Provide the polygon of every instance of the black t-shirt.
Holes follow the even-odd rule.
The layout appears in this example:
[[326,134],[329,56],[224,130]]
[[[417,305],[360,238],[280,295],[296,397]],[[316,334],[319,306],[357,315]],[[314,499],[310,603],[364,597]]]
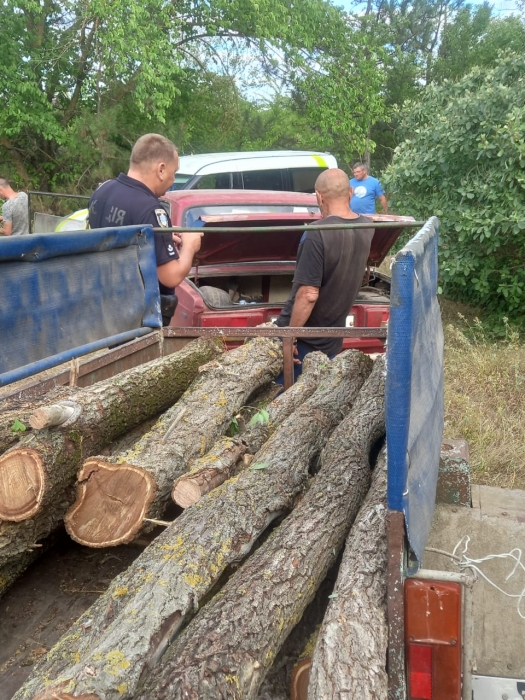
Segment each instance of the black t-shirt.
[[[291,294],[276,322],[279,327],[289,326],[294,301],[299,286],[313,286],[319,288],[319,296],[305,327],[345,327],[347,316],[357,296],[365,272],[374,229],[352,229],[306,230],[299,244],[296,267]],[[342,338],[309,338],[301,340],[314,350],[319,350],[330,356],[337,354],[342,349]],[[337,216],[329,216],[316,222],[316,224],[359,223],[369,223],[370,219],[364,216],[348,219]]]
[[[122,173],[117,178],[103,183],[92,195],[89,202],[89,225],[91,229],[120,226],[149,224],[155,227],[171,227],[171,222],[169,216],[152,191],[143,183]],[[154,232],[154,236],[157,265],[161,265],[179,257],[178,252],[173,242],[171,232],[161,233]],[[159,286],[161,294],[174,294],[174,289],[162,285],[159,280]]]

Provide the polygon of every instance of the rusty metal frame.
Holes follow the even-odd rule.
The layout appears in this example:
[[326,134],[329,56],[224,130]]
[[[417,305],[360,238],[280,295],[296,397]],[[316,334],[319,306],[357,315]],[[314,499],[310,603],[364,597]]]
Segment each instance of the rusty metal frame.
[[[70,383],[74,374],[78,384],[83,386],[112,375],[104,373],[104,368],[128,358],[129,367],[139,364],[145,353],[159,357],[169,354],[164,346],[164,340],[177,340],[189,342],[192,338],[203,337],[218,337],[224,340],[241,341],[249,337],[275,337],[283,339],[284,366],[284,386],[289,387],[293,382],[293,339],[313,337],[365,337],[385,339],[387,335],[387,327],[379,328],[280,328],[272,326],[238,328],[228,327],[208,327],[202,328],[166,327],[147,335],[93,356],[75,359],[75,368],[70,364],[47,371],[45,377],[38,375],[12,384],[0,390],[0,399],[15,398],[29,400],[42,395],[56,387]],[[132,355],[138,355],[136,362]],[[96,372],[101,375],[96,379]],[[150,346],[157,346],[156,350]]]
[[388,643],[387,665],[388,675],[388,700],[406,700],[405,646],[404,585],[406,568],[405,563],[405,522],[403,512],[389,511],[387,518],[387,550],[388,554],[387,567],[387,599]]
[[256,327],[167,327],[163,328],[163,335],[168,338],[172,337],[177,338],[217,337],[229,340],[236,340],[251,337],[274,337],[283,339],[283,366],[284,388],[289,388],[293,383],[293,342],[295,338],[349,337],[358,338],[387,338],[387,328],[361,328],[353,327],[349,328],[297,327],[258,326]]

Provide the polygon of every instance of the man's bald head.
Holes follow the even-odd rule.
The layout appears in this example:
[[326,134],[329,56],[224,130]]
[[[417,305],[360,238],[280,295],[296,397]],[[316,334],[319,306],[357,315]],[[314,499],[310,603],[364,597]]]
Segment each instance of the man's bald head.
[[348,203],[350,196],[350,187],[348,175],[343,170],[336,168],[331,168],[322,172],[317,179],[315,185],[315,190],[326,202],[339,200]]

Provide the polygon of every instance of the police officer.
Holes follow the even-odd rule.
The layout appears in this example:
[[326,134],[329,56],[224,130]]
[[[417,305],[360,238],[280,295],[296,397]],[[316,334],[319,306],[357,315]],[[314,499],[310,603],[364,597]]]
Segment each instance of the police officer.
[[[133,146],[128,174],[120,173],[118,178],[102,183],[91,197],[89,204],[89,225],[91,229],[118,226],[149,224],[155,227],[171,227],[171,220],[159,200],[173,184],[179,164],[178,153],[174,143],[161,135],[152,133],[141,136]],[[179,235],[168,232],[155,234],[155,248],[164,326],[168,324],[176,305],[174,290],[184,279],[190,270],[194,255],[200,249],[202,233],[185,232]]]

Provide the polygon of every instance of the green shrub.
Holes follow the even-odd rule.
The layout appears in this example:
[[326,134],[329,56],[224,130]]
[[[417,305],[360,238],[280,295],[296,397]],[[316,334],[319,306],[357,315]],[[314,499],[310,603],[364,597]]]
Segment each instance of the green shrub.
[[480,307],[497,315],[507,315],[515,321],[525,323],[525,56],[513,54],[502,57],[492,70],[476,68],[456,82],[445,81],[441,86],[431,85],[422,93],[419,101],[408,104],[401,114],[402,144],[396,149],[392,162],[382,178],[395,211],[423,218],[436,214],[440,219],[440,283],[446,296]]

